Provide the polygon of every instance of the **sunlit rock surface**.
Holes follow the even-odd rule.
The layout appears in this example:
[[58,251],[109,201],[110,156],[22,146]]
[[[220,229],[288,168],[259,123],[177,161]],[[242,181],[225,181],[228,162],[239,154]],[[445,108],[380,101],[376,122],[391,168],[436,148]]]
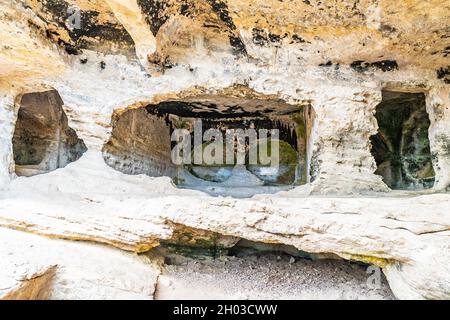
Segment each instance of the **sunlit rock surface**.
[[[58,300],[75,299],[130,299],[149,300],[153,298],[158,277],[161,272],[162,258],[157,256],[138,256],[107,247],[79,242],[69,242],[61,240],[50,240],[34,235],[2,228],[0,236],[4,245],[0,250],[2,275],[14,276],[20,284],[19,288],[8,289],[7,296],[2,296],[3,290],[0,290],[0,298],[13,299],[54,299]],[[5,262],[9,269],[4,267]]]

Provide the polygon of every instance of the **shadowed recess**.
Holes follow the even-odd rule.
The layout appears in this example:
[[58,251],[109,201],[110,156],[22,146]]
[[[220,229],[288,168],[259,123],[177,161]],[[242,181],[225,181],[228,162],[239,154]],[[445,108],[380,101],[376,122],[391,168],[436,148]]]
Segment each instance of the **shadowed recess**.
[[383,91],[383,98],[381,103],[377,106],[376,115],[379,127],[378,133],[371,137],[372,153],[376,161],[377,167],[376,174],[381,175],[385,183],[392,189],[416,189],[431,188],[435,180],[435,174],[432,163],[428,133],[430,122],[426,109],[424,93],[408,93]]
[[[311,129],[312,109],[306,105],[291,105],[280,99],[270,98],[266,99],[246,97],[219,95],[203,95],[177,100],[165,101],[138,109],[128,110],[114,118],[111,138],[104,147],[103,152],[106,163],[117,170],[127,174],[146,174],[152,176],[170,176],[179,187],[205,191],[215,195],[247,196],[256,193],[273,192],[306,183],[306,160],[307,138]],[[191,159],[194,159],[195,148],[199,148],[202,154],[207,150],[224,150],[223,163],[212,163],[207,162],[176,165],[172,160],[171,153],[177,142],[171,139],[173,132],[178,129],[183,129],[190,133],[192,150]],[[237,163],[236,149],[234,149],[234,160],[230,162],[225,161],[226,139],[227,132],[239,129],[256,129],[256,145],[251,145],[248,136],[244,142],[245,163]],[[263,138],[271,138],[270,130],[277,129],[279,133],[279,166],[274,170],[269,168],[262,162],[250,163],[249,154],[252,147],[258,149],[266,147],[270,155],[271,144],[266,142]],[[217,140],[211,141],[203,140],[201,145],[195,146],[194,131],[199,120],[201,120],[201,134],[212,128],[222,134],[223,141]],[[270,133],[263,137],[258,129],[265,129]]]
[[71,162],[78,160],[87,149],[83,141],[77,137],[76,131],[69,127],[67,117],[62,107],[64,103],[56,90],[25,94],[21,100],[13,140],[13,148],[16,174],[20,176],[29,176],[49,172],[64,167]]

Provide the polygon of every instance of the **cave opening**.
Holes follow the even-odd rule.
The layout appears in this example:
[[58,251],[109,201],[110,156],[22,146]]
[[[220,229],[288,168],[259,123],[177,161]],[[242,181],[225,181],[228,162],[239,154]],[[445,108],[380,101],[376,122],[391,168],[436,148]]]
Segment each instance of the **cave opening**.
[[[280,99],[254,99],[250,97],[217,95],[204,95],[177,100],[165,101],[136,109],[127,110],[114,117],[111,137],[104,147],[103,152],[106,163],[115,169],[127,174],[146,174],[150,176],[170,176],[179,188],[199,190],[217,196],[249,197],[259,193],[271,193],[292,188],[307,182],[307,140],[310,133],[314,114],[310,104],[292,105]],[[177,129],[188,133],[190,152],[186,155],[190,160],[195,158],[196,148],[203,154],[212,150],[212,155],[224,161],[211,163],[203,159],[199,162],[177,163],[173,160],[173,152],[178,142],[173,139],[174,133]],[[230,162],[226,154],[228,133],[243,132],[256,132],[255,136],[245,136],[240,146],[233,144],[231,148],[232,156]],[[252,154],[258,154],[264,149],[270,157],[273,143],[277,148],[277,166],[273,167],[259,161],[251,162]],[[213,129],[216,134],[211,140],[205,140],[205,136]],[[196,139],[198,123],[200,123],[200,145]],[[242,156],[239,162],[238,151]],[[225,138],[217,138],[217,134]]]
[[18,176],[31,176],[46,173],[64,167],[68,164],[79,159],[87,149],[83,141],[79,139],[75,131],[69,127],[68,119],[62,107],[63,102],[59,94],[55,89],[50,91],[29,93],[25,94],[21,97],[15,129],[13,137],[13,152],[15,164],[15,171]]
[[379,126],[378,133],[371,137],[372,153],[378,166],[375,173],[383,177],[383,181],[393,190],[419,190],[433,187],[435,179],[435,174],[432,161],[428,131],[430,126],[430,122],[426,107],[426,99],[424,93],[414,93],[387,91],[382,91],[382,101],[376,108],[376,118]]

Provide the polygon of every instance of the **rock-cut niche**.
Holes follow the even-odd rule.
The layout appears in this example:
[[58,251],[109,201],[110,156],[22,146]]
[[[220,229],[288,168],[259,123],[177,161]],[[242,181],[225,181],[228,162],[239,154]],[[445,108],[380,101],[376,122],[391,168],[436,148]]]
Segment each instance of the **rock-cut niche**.
[[[127,174],[145,174],[151,176],[170,176],[179,187],[204,191],[214,195],[229,195],[237,197],[246,197],[258,193],[274,192],[287,189],[307,182],[307,142],[310,132],[314,115],[312,108],[308,105],[291,105],[280,99],[258,97],[254,98],[248,95],[231,96],[219,94],[217,95],[201,95],[184,99],[166,101],[140,108],[127,110],[114,116],[112,124],[113,128],[110,139],[103,149],[104,158],[107,164],[115,169]],[[171,140],[176,129],[182,129],[189,133],[191,142],[192,150],[188,156],[194,158],[195,148],[200,148],[202,152],[216,144],[223,144],[224,159],[223,163],[197,162],[193,161],[189,164],[175,164],[171,156],[177,142]],[[256,142],[251,145],[249,138],[242,143],[246,160],[238,162],[236,152],[232,161],[225,161],[226,138],[209,141],[202,140],[200,145],[195,143],[195,133],[201,119],[201,136],[211,128],[221,133],[224,138],[229,131],[253,129],[257,133]],[[279,164],[276,169],[268,168],[266,163],[250,162],[249,157],[252,148],[270,150],[273,141],[279,146]],[[277,140],[273,140],[271,134],[275,128],[278,132]],[[258,129],[266,130],[269,134],[263,138]]]
[[430,188],[434,185],[435,177],[430,149],[429,134],[430,121],[426,109],[426,101],[424,93],[411,93],[383,91],[382,102],[376,107],[376,118],[378,122],[379,129],[377,134],[371,137],[372,150],[377,166],[376,174],[382,176],[384,181],[391,189],[416,190]]
[[13,138],[13,149],[15,165],[15,171],[18,176],[31,176],[49,172],[64,167],[71,162],[78,160],[87,149],[82,140],[78,138],[76,133],[73,129],[69,127],[67,117],[62,107],[64,103],[56,90],[49,90],[51,91],[31,93],[23,95],[20,101],[20,105]]

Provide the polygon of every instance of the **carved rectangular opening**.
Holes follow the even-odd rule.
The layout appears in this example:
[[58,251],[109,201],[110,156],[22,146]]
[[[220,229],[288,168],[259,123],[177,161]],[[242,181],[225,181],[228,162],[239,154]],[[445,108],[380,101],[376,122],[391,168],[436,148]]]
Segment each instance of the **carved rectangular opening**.
[[[311,129],[312,109],[309,105],[290,105],[280,99],[258,99],[229,97],[217,95],[207,95],[179,100],[173,100],[149,105],[143,108],[128,110],[117,116],[113,122],[113,129],[111,138],[104,148],[104,157],[107,164],[116,169],[128,174],[146,174],[152,176],[169,176],[181,188],[200,190],[215,195],[246,197],[259,193],[271,193],[291,188],[307,182],[307,139]],[[239,147],[233,145],[233,161],[226,161],[227,134],[241,129],[244,134],[255,132],[256,136],[253,145],[248,135],[241,142],[241,162],[238,161],[237,151]],[[174,163],[173,153],[179,142],[173,139],[176,130],[182,130],[187,133],[190,149],[189,154],[182,155],[192,159],[192,163]],[[278,165],[273,169],[258,158],[256,162],[251,161],[252,152],[257,155],[261,149],[266,148],[270,157],[273,143],[278,147]],[[200,162],[194,160],[196,149],[204,156]],[[213,162],[206,160],[206,154],[223,161]],[[216,132],[210,140],[204,138],[208,132]],[[278,135],[275,140],[271,130],[276,130]],[[200,145],[196,139],[196,134],[200,134]],[[217,151],[224,154],[218,156]]]
[[30,176],[49,172],[59,168],[65,167],[68,163],[78,160],[87,149],[83,141],[79,139],[75,131],[69,126],[67,117],[62,107],[63,102],[56,89],[44,92],[38,92],[25,94],[21,99],[13,139],[13,149],[15,165],[15,171],[18,176]]

